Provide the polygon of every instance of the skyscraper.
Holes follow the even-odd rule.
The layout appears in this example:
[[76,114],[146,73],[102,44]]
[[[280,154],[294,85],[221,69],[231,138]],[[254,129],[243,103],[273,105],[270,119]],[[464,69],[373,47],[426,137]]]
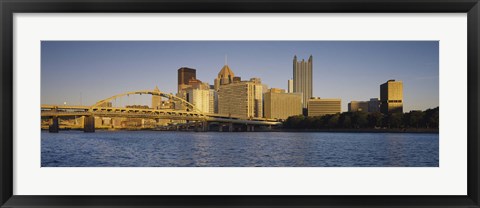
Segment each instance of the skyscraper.
[[381,112],[385,114],[392,113],[403,113],[403,82],[401,81],[389,80],[385,83],[380,85],[380,103],[381,101],[380,108]]
[[293,61],[293,92],[296,93],[302,93],[302,103],[303,108],[307,108],[308,102],[308,101],[312,96],[313,92],[312,87],[312,76],[313,62],[313,58],[314,57],[310,56],[307,62],[303,58],[302,61],[297,61],[297,57],[295,54]]
[[191,86],[188,85],[190,80],[196,80],[196,70],[191,68],[185,67],[183,67],[178,69],[178,92],[187,88]]

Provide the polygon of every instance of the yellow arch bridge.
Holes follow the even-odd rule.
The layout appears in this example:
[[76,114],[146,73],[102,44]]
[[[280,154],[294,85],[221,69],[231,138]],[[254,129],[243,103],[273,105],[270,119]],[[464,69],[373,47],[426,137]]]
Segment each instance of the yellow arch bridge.
[[[281,124],[278,120],[274,119],[256,118],[250,118],[227,115],[207,113],[199,111],[194,105],[179,97],[156,90],[146,90],[142,91],[135,91],[117,95],[102,100],[91,106],[44,105],[41,105],[41,115],[42,119],[50,118],[49,125],[49,132],[59,132],[59,123],[58,118],[77,117],[83,118],[83,128],[85,132],[95,132],[95,117],[122,118],[161,119],[184,121],[174,125],[158,127],[159,130],[184,130],[209,131],[213,125],[220,131],[255,131],[255,126],[270,128]],[[160,96],[173,101],[180,105],[174,109],[159,109],[134,107],[113,107],[107,104],[119,98],[130,95],[145,95]]]

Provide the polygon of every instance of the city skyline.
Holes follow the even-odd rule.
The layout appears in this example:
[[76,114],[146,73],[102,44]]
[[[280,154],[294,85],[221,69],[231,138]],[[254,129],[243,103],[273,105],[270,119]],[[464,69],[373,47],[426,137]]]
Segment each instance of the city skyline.
[[[217,74],[224,65],[224,57],[228,54],[228,65],[235,74],[245,80],[255,77],[261,78],[262,82],[270,88],[288,89],[287,80],[292,79],[292,60],[295,55],[300,58],[312,56],[316,59],[313,68],[313,96],[324,98],[342,98],[342,111],[347,111],[347,106],[350,101],[367,100],[380,97],[379,85],[390,79],[402,80],[404,84],[404,112],[438,107],[438,41],[432,41],[224,41],[42,41],[42,69],[41,104],[75,104],[91,105],[100,100],[123,92],[139,90],[152,89],[158,86],[161,91],[175,94],[177,90],[177,70],[183,66],[196,69],[198,79],[213,85]],[[151,100],[140,101],[149,104]]]

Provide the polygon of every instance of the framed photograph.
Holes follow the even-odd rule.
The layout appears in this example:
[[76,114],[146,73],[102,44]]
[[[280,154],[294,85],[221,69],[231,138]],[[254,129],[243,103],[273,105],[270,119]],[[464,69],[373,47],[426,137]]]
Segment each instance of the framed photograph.
[[233,1],[100,1],[11,1],[1,0],[1,104],[0,207],[140,207],[360,207],[364,206],[397,207],[479,207],[478,83],[479,79],[479,0],[385,1],[300,1],[262,0],[253,2]]

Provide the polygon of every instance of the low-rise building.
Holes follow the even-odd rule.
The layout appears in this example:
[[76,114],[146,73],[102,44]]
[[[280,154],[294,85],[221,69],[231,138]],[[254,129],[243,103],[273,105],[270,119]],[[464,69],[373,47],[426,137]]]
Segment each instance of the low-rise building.
[[313,98],[308,100],[308,116],[321,116],[331,114],[336,114],[341,112],[341,99],[333,98],[325,99],[327,98]]
[[264,109],[265,117],[268,118],[282,119],[286,119],[291,116],[300,115],[302,114],[302,93],[285,93],[285,90],[275,88],[271,88],[268,93],[264,93]]

